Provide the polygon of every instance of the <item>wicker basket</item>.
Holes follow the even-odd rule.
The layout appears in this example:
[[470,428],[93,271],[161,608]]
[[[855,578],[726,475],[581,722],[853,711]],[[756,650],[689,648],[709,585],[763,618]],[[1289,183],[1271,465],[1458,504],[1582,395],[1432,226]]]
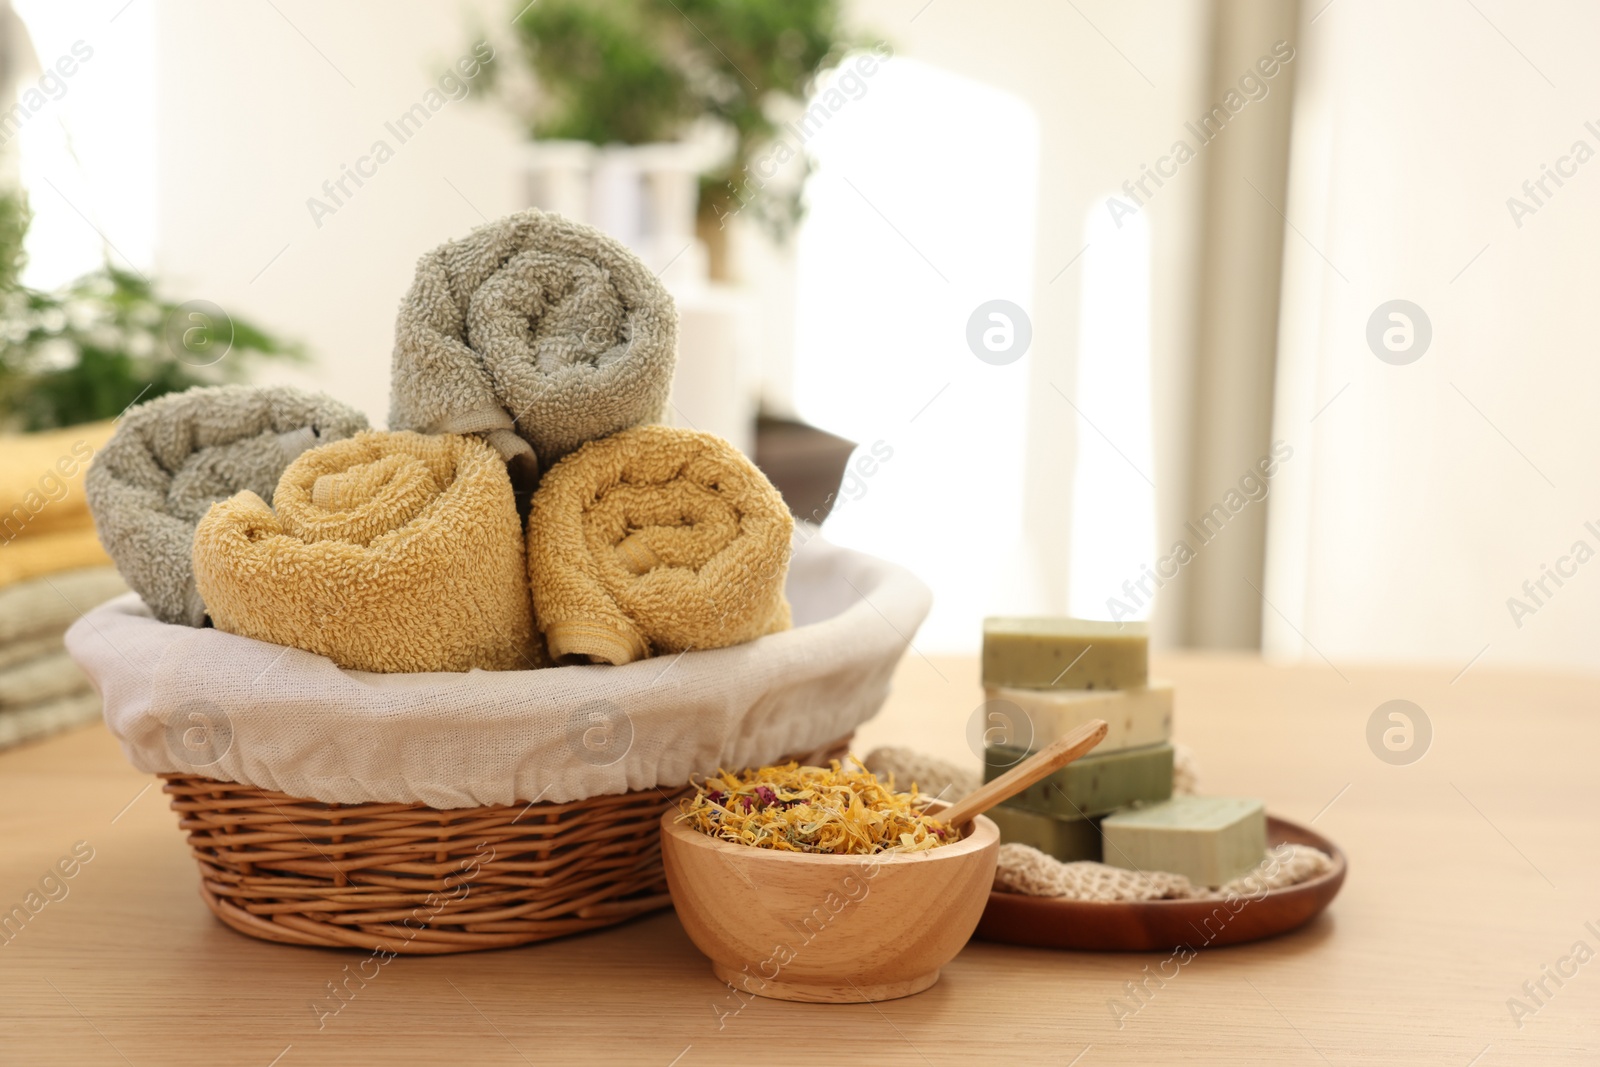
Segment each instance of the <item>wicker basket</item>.
[[[201,896],[221,921],[246,935],[290,944],[407,954],[444,954],[515,946],[608,926],[669,905],[657,825],[664,811],[687,791],[647,790],[566,803],[439,810],[411,803],[334,804],[298,799],[279,792],[196,776],[167,774],[164,784],[201,871]],[[843,756],[849,737],[794,758],[813,763]]]

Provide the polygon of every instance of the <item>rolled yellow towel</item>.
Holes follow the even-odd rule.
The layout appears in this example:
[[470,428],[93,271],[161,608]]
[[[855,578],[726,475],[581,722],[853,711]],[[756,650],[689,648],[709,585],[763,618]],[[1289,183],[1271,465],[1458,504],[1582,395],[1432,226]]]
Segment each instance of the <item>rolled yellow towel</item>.
[[196,584],[217,629],[318,653],[349,669],[383,672],[506,670],[548,665],[533,633],[520,526],[505,463],[491,446],[470,437],[370,431],[305,452],[284,470],[270,508],[255,493],[243,492],[212,506],[196,528],[193,557]]
[[647,656],[735,645],[790,628],[790,611],[784,592],[793,521],[778,491],[754,465],[727,442],[710,434],[649,424],[589,442],[551,468],[535,494],[528,523],[528,565],[536,619],[557,662],[627,663]]

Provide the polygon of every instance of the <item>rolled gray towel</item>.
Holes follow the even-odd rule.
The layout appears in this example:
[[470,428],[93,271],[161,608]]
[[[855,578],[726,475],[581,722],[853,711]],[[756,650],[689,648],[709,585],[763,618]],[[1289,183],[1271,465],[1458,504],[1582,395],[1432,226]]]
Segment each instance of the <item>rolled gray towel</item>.
[[203,626],[207,610],[194,585],[191,554],[195,526],[211,505],[248,489],[269,503],[286,465],[311,446],[352,436],[368,426],[365,416],[331,398],[286,387],[204,386],[162,397],[130,409],[92,463],[85,480],[85,491],[101,542],[127,582],[162,622]]
[[677,308],[659,280],[631,251],[596,229],[531,209],[486,225],[423,256],[397,319],[391,391],[390,429],[433,433],[481,433],[509,461],[536,462],[544,469],[587,441],[664,417],[676,355]]
[[127,591],[127,586],[112,566],[102,566],[62,572],[24,580],[0,589],[0,645],[8,646],[35,640],[54,639],[58,645],[67,627],[92,608]]

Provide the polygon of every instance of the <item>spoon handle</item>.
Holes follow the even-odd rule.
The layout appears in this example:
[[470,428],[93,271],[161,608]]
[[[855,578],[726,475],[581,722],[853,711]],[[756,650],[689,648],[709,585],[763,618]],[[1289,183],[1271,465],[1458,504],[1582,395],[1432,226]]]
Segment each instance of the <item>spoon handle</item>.
[[1098,745],[1106,735],[1108,727],[1106,721],[1096,719],[1065,735],[953,805],[938,816],[942,821],[954,826],[960,826],[1082,756]]

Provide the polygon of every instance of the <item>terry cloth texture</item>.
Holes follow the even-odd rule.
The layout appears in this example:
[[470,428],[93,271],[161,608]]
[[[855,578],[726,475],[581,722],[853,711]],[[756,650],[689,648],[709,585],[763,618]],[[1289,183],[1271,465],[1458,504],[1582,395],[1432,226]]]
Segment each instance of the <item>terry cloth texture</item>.
[[16,583],[69,571],[112,564],[93,527],[79,530],[42,533],[20,538],[0,545],[0,590]]
[[[0,644],[0,679],[5,677],[5,670],[63,650],[62,633],[51,636],[32,638]],[[0,693],[0,701],[4,700],[4,695]]]
[[13,710],[0,711],[0,750],[31,740],[41,739],[64,730],[96,720],[101,715],[101,699],[96,693],[87,689],[79,694],[57,698]]
[[37,639],[59,637],[69,625],[90,609],[127,591],[127,587],[113,567],[108,565],[64,572],[15,583],[0,589],[0,646]]
[[663,417],[676,356],[677,315],[673,301],[655,275],[627,248],[599,231],[558,216],[529,209],[484,226],[423,256],[397,318],[389,428],[427,433],[482,433],[506,460],[537,461],[543,469],[589,440]]
[[0,546],[45,534],[93,530],[93,525],[83,489],[83,473],[93,455],[110,437],[115,426],[110,420],[39,433],[0,436]]
[[158,619],[193,626],[203,626],[207,608],[195,588],[190,559],[195,525],[213,503],[248,490],[270,503],[280,475],[291,460],[314,445],[346,438],[368,426],[364,415],[326,396],[283,387],[199,387],[156,399],[129,410],[90,468],[85,486],[101,539],[129,585],[145,599]]
[[91,688],[88,679],[60,645],[42,655],[0,671],[0,711],[18,708],[61,697],[79,694]]
[[791,613],[783,588],[794,521],[779,493],[755,466],[727,442],[710,434],[663,426],[641,426],[586,445],[547,472],[534,496],[528,522],[528,561],[535,616],[556,661],[625,664],[648,656],[735,645],[789,628]]
[[[161,624],[131,595],[92,611],[69,631],[66,644],[105,695],[107,723],[135,767],[147,773],[196,773],[323,801],[420,803],[442,809],[533,801],[560,803],[639,789],[681,787],[693,773],[760,765],[843,738],[878,711],[897,663],[930,606],[928,590],[905,570],[811,536],[794,554],[788,577],[796,627],[737,647],[691,652],[670,664],[659,661],[472,674],[374,674],[341,670],[326,658],[221,632]],[[200,757],[177,739],[198,714],[227,742]]]
[[282,473],[273,507],[249,491],[211,507],[194,534],[194,567],[196,584],[217,629],[314,653],[348,669],[386,673],[518,669],[546,665],[535,647],[519,517],[505,464],[491,447],[473,437],[372,431],[306,452]]

